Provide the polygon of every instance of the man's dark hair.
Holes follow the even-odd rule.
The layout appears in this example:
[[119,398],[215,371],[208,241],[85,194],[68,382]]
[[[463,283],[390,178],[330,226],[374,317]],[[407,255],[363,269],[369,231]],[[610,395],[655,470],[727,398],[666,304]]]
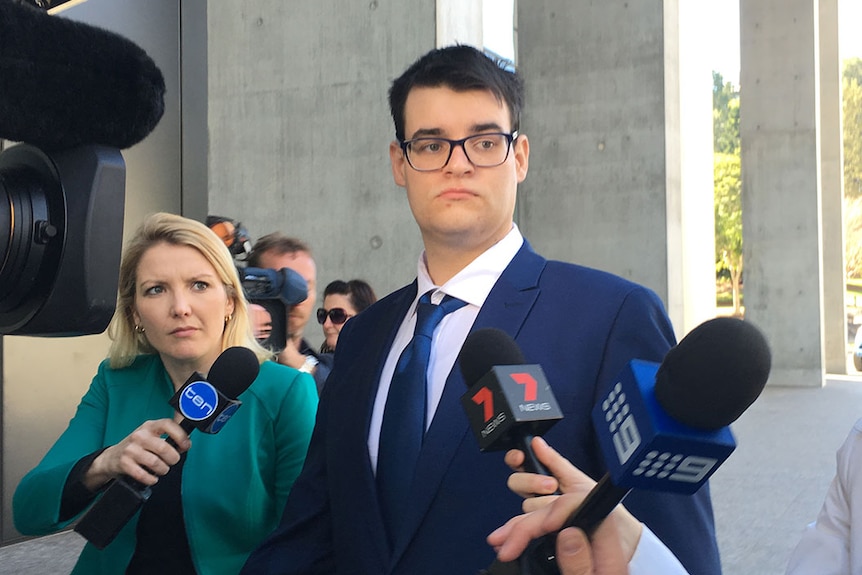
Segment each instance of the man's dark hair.
[[247,258],[247,265],[251,267],[260,267],[260,259],[262,254],[268,252],[274,252],[276,255],[291,254],[299,252],[304,252],[313,256],[310,248],[306,243],[299,239],[286,236],[279,232],[274,232],[264,236],[257,240],[251,250]]
[[455,45],[430,51],[415,62],[399,77],[393,81],[389,91],[389,104],[395,127],[396,140],[405,141],[404,110],[408,94],[414,87],[435,87],[444,86],[460,92],[472,90],[488,90],[500,101],[506,103],[510,111],[512,131],[518,130],[520,115],[524,100],[524,85],[520,76],[515,72],[505,69],[506,61],[491,58],[482,52],[470,46],[462,45]]

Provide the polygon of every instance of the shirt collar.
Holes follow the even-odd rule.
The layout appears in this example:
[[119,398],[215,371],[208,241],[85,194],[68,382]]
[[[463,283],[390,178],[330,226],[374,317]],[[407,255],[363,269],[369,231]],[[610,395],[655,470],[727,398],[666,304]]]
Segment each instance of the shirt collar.
[[420,256],[417,271],[418,291],[413,305],[414,309],[419,297],[430,290],[438,290],[432,296],[432,302],[438,304],[445,295],[450,295],[477,307],[481,307],[496,282],[520,249],[524,240],[517,226],[514,222],[506,236],[477,257],[442,286],[436,286],[431,279],[427,269],[424,250]]

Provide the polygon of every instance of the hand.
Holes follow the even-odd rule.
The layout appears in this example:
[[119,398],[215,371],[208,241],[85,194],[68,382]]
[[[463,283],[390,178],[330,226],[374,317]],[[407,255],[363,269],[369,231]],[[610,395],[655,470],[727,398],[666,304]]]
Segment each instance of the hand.
[[[120,442],[104,450],[94,461],[84,477],[84,485],[92,491],[96,491],[109,481],[120,475],[125,475],[145,485],[153,485],[169,471],[170,467],[179,461],[181,453],[189,449],[191,443],[188,434],[172,419],[159,419],[145,422]],[[165,434],[177,444],[177,449],[170,445],[163,437]]]
[[[567,528],[558,533],[557,544],[557,564],[562,575],[628,575],[628,562],[623,559],[622,551],[619,547],[619,540],[609,533],[607,535],[598,533],[606,528],[607,520],[603,525],[598,528],[593,538],[592,547],[583,531],[576,528]],[[594,556],[599,563],[594,565]]]
[[255,338],[260,341],[264,340],[270,336],[272,331],[272,319],[270,313],[262,306],[258,304],[250,303],[248,307]]
[[300,338],[293,339],[292,337],[287,340],[285,348],[278,354],[278,363],[298,369],[305,363],[305,355],[299,352]]
[[[584,474],[552,448],[541,438],[533,438],[532,446],[537,458],[552,473],[552,477],[517,471],[510,476],[508,483],[511,490],[526,498],[522,506],[526,514],[512,519],[488,536],[488,543],[497,550],[499,561],[513,561],[524,551],[531,540],[561,529],[596,483]],[[634,554],[642,531],[642,525],[622,505],[618,505],[593,534],[592,546],[579,546],[580,550],[587,549],[587,553],[574,553],[570,565],[581,566],[585,556],[595,558],[602,569],[615,568],[621,560],[624,569]],[[523,452],[512,450],[506,454],[506,463],[517,470],[524,461]],[[561,542],[577,543],[579,537],[570,533]],[[550,495],[558,489],[564,494],[560,496]],[[595,573],[615,573],[611,571],[599,570]],[[572,573],[591,573],[591,571],[572,571]]]

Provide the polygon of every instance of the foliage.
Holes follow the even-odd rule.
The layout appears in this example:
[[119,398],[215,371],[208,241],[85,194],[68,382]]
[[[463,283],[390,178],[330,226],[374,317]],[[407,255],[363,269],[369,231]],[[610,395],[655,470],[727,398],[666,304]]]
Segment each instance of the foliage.
[[862,278],[862,197],[850,197],[845,195],[844,202],[845,252],[845,259],[847,275],[848,278]]
[[842,86],[843,96],[844,180],[845,196],[852,198],[862,197],[862,59],[854,58],[845,61]]
[[717,72],[713,71],[713,121],[714,151],[718,153],[739,154],[740,147],[739,128],[739,93],[730,82],[724,82],[723,76]]
[[734,313],[740,313],[740,282],[743,271],[742,236],[741,168],[740,158],[738,152],[734,154],[714,153],[714,186],[716,267],[717,271],[728,270],[732,286]]
[[715,245],[716,251],[715,256],[717,277],[725,275],[730,278],[734,314],[739,316],[741,305],[741,279],[743,271],[742,242],[741,173],[739,124],[740,112],[740,101],[739,92],[731,82],[725,82],[721,74],[713,71],[714,174]]
[[862,277],[862,58],[852,58],[844,62],[842,86],[843,98],[844,206],[843,212],[845,236],[845,263],[848,282]]

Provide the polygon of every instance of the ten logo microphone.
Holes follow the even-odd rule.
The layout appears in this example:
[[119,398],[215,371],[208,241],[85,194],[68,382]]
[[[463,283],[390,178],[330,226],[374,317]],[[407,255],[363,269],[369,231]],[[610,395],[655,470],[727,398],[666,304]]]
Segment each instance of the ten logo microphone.
[[[208,433],[217,433],[242,404],[236,397],[247,389],[258,375],[259,365],[257,358],[251,350],[243,347],[231,347],[222,352],[211,367],[208,381],[195,372],[169,402],[185,417],[179,424],[188,433],[195,429]],[[121,476],[115,479],[102,496],[88,511],[74,529],[100,550],[106,547],[150,497],[151,488],[140,484],[130,478]],[[168,437],[167,442],[176,448],[172,439]]]

